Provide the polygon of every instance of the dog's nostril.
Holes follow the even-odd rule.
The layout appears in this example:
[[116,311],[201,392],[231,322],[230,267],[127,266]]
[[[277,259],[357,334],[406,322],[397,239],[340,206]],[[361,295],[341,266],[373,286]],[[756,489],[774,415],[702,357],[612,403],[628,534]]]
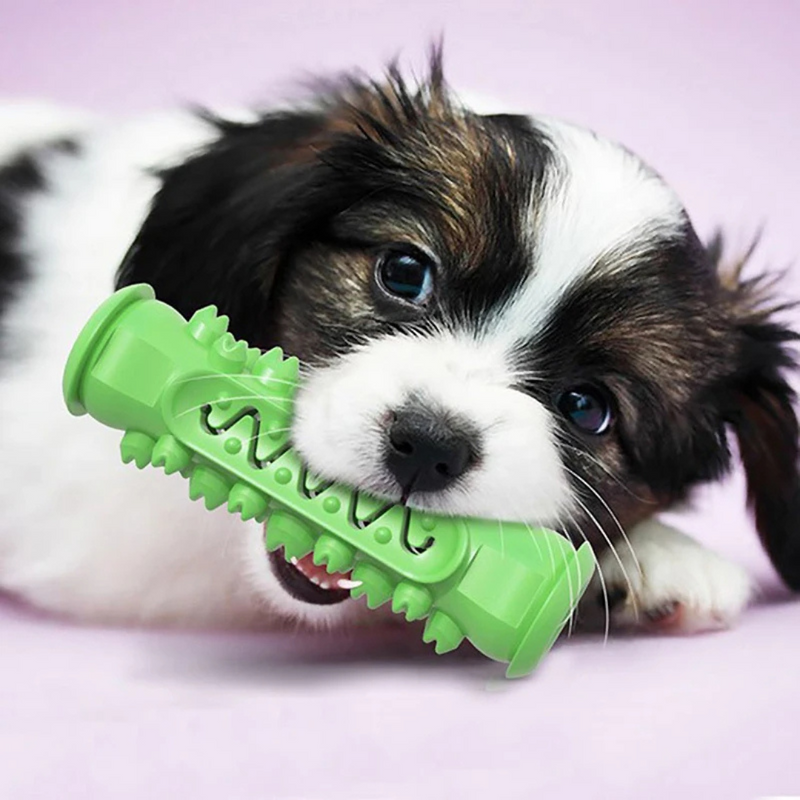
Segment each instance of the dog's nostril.
[[406,437],[399,434],[394,425],[393,425],[389,433],[389,440],[392,448],[402,455],[410,455],[414,452],[414,447],[411,441]]
[[478,448],[477,435],[467,423],[461,423],[452,415],[436,414],[425,408],[414,407],[394,412],[388,432],[388,445],[386,453],[387,466],[403,489],[422,492],[442,490],[467,471],[475,460],[475,453]]

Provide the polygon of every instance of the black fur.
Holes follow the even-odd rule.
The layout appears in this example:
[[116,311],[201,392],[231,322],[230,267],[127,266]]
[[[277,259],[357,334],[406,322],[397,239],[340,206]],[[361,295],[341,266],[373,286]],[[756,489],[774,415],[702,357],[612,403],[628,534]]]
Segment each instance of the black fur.
[[25,152],[0,170],[0,315],[4,311],[27,273],[24,257],[18,252],[18,241],[20,233],[21,220],[18,211],[18,204],[23,195],[41,189],[44,184],[42,172],[32,154]]
[[[22,219],[19,209],[20,203],[27,195],[46,189],[46,181],[40,162],[42,154],[51,149],[72,154],[78,153],[78,142],[71,139],[62,139],[22,152],[11,161],[0,167],[0,319],[28,276],[28,269],[24,255],[19,250],[19,240],[22,230]],[[0,339],[0,353],[2,353],[2,339]]]
[[[326,299],[329,314],[319,307],[319,280],[313,259],[298,256],[319,249],[334,251],[351,260],[367,257],[371,263],[380,247],[390,244],[374,226],[375,208],[385,217],[407,217],[418,222],[459,214],[448,201],[448,185],[444,177],[426,167],[424,138],[419,129],[425,119],[398,76],[392,86],[405,116],[397,132],[366,111],[352,111],[357,121],[347,132],[326,130],[329,120],[320,110],[267,115],[251,125],[209,120],[219,128],[219,138],[201,154],[162,174],[163,183],[146,221],[119,271],[117,286],[146,281],[154,286],[159,296],[186,315],[211,302],[230,317],[233,333],[264,348],[279,342],[286,333],[276,323],[283,288],[294,294],[316,292],[303,300],[310,313],[294,325],[293,339],[318,335],[315,343],[294,341],[292,350],[302,357],[344,351],[361,338],[415,320],[414,309],[393,307],[376,316],[369,297],[370,315],[354,319],[330,316],[341,309]],[[459,322],[483,315],[493,305],[505,301],[526,274],[528,256],[517,208],[530,201],[530,186],[539,187],[552,156],[546,138],[519,117],[495,116],[470,120],[487,151],[463,153],[464,160],[473,158],[480,175],[481,207],[472,220],[455,220],[452,226],[472,227],[477,243],[452,242],[439,234],[445,225],[429,225],[432,248],[441,256],[440,294],[435,307],[424,309],[425,321]],[[425,136],[453,138],[453,130],[436,119]],[[513,166],[500,140],[509,142],[517,157]],[[284,276],[282,267],[291,261],[293,266]],[[330,258],[325,258],[324,269],[330,275]],[[366,124],[379,133],[365,133]]]
[[[544,331],[519,352],[520,367],[536,371],[536,382],[524,387],[556,412],[556,399],[565,388],[589,382],[603,385],[615,399],[617,423],[607,436],[581,438],[581,445],[602,452],[613,445],[619,449],[618,476],[623,482],[643,482],[656,496],[673,501],[681,498],[695,483],[718,478],[728,466],[730,453],[725,443],[723,414],[716,386],[727,373],[730,348],[723,329],[726,323],[718,311],[716,276],[688,221],[681,236],[663,240],[654,237],[647,245],[648,255],[642,255],[640,243],[627,243],[638,252],[636,268],[626,271],[624,279],[612,273],[602,278],[602,263],[590,279],[576,285],[564,295]],[[568,442],[578,435],[565,419],[561,421],[563,438]],[[566,450],[562,457],[577,470],[580,458]],[[625,252],[616,252],[610,259],[625,259]]]
[[285,238],[303,234],[305,218],[313,213],[306,201],[315,196],[314,176],[306,166],[286,166],[284,149],[319,129],[323,119],[317,114],[273,115],[252,126],[219,122],[219,139],[200,155],[162,173],[162,184],[148,216],[119,271],[117,286],[146,282],[154,286],[159,297],[187,316],[211,302],[231,318],[234,333],[255,344],[263,343],[269,293]]
[[796,395],[784,376],[797,365],[787,345],[798,340],[798,334],[768,318],[744,321],[740,326],[740,372],[732,397],[736,399],[726,414],[739,442],[739,449],[746,476],[748,505],[754,514],[757,529],[768,555],[786,584],[796,591],[800,591],[800,476],[798,472],[798,422],[795,410]]

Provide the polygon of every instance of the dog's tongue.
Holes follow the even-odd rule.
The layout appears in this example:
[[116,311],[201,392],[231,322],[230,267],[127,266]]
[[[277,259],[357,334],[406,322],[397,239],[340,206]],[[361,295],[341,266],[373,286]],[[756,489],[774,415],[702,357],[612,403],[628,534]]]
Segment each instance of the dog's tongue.
[[312,553],[299,559],[292,559],[293,566],[305,577],[317,585],[324,589],[343,589],[348,590],[353,588],[359,584],[350,579],[350,573],[337,573],[339,572],[328,573],[324,565],[314,565]]

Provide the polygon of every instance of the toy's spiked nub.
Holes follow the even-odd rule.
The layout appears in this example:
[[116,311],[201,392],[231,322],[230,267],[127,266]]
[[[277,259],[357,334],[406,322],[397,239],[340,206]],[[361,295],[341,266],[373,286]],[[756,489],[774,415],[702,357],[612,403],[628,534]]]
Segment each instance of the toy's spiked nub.
[[230,320],[224,315],[218,316],[216,306],[207,306],[196,311],[188,322],[187,327],[189,332],[194,339],[205,346],[209,346],[226,332]]
[[210,352],[210,364],[220,372],[228,374],[235,374],[240,372],[244,369],[247,358],[247,346],[245,342],[236,340],[230,332],[222,335],[214,342]]
[[212,468],[198,465],[193,471],[189,481],[189,495],[192,500],[196,500],[203,496],[205,502],[205,506],[208,510],[212,510],[225,503],[228,498],[230,487],[228,480],[220,473]]
[[284,547],[284,553],[287,560],[293,557],[299,559],[311,552],[314,546],[314,537],[307,523],[291,512],[283,510],[278,510],[272,514],[266,527],[266,545],[268,550],[273,551],[280,547]]
[[240,513],[243,520],[248,520],[261,517],[266,513],[268,506],[268,501],[264,496],[246,484],[242,483],[237,483],[231,488],[228,500],[228,510],[233,513]]
[[264,379],[268,379],[281,362],[283,358],[283,353],[280,347],[274,347],[259,357],[255,362],[251,369],[252,374],[257,377]]
[[322,534],[314,547],[313,561],[317,565],[325,565],[328,572],[347,572],[352,568],[355,551],[339,539],[329,534]]
[[285,359],[276,371],[276,375],[283,381],[288,383],[291,390],[294,390],[299,374],[299,361],[295,356],[290,356]]
[[405,613],[405,617],[409,621],[420,619],[428,614],[433,604],[433,599],[430,592],[425,588],[403,581],[397,585],[392,597],[392,612],[397,613]]
[[122,460],[125,464],[134,462],[137,468],[142,469],[150,464],[155,444],[155,440],[146,434],[135,431],[129,431],[124,434],[121,442],[120,449]]
[[455,649],[459,646],[465,637],[463,633],[452,619],[441,611],[435,610],[425,625],[422,640],[427,643],[435,642],[435,652],[440,655]]
[[259,379],[269,393],[271,398],[291,398],[295,392],[299,371],[299,360],[295,357],[284,358],[281,348],[275,347],[260,356],[251,369],[251,374]]
[[355,598],[366,595],[368,607],[372,609],[378,607],[389,600],[392,595],[393,584],[386,574],[369,562],[359,562],[351,573],[352,580],[361,584],[351,590],[351,595]]
[[247,347],[246,356],[245,369],[251,373],[255,365],[261,355],[261,349],[254,347]]
[[165,434],[159,438],[156,442],[152,452],[152,465],[155,467],[163,467],[166,474],[172,474],[176,472],[180,472],[188,466],[191,460],[191,454],[172,434]]

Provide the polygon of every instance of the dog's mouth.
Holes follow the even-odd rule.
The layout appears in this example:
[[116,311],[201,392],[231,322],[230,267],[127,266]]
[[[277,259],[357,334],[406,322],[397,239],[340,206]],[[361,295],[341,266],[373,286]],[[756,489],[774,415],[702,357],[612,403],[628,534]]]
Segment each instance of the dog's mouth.
[[281,549],[269,553],[269,560],[273,572],[284,590],[295,599],[311,604],[328,605],[339,603],[351,597],[350,590],[359,584],[351,580],[350,573],[328,573],[324,566],[315,565],[311,553],[300,559],[293,558],[287,562]]

